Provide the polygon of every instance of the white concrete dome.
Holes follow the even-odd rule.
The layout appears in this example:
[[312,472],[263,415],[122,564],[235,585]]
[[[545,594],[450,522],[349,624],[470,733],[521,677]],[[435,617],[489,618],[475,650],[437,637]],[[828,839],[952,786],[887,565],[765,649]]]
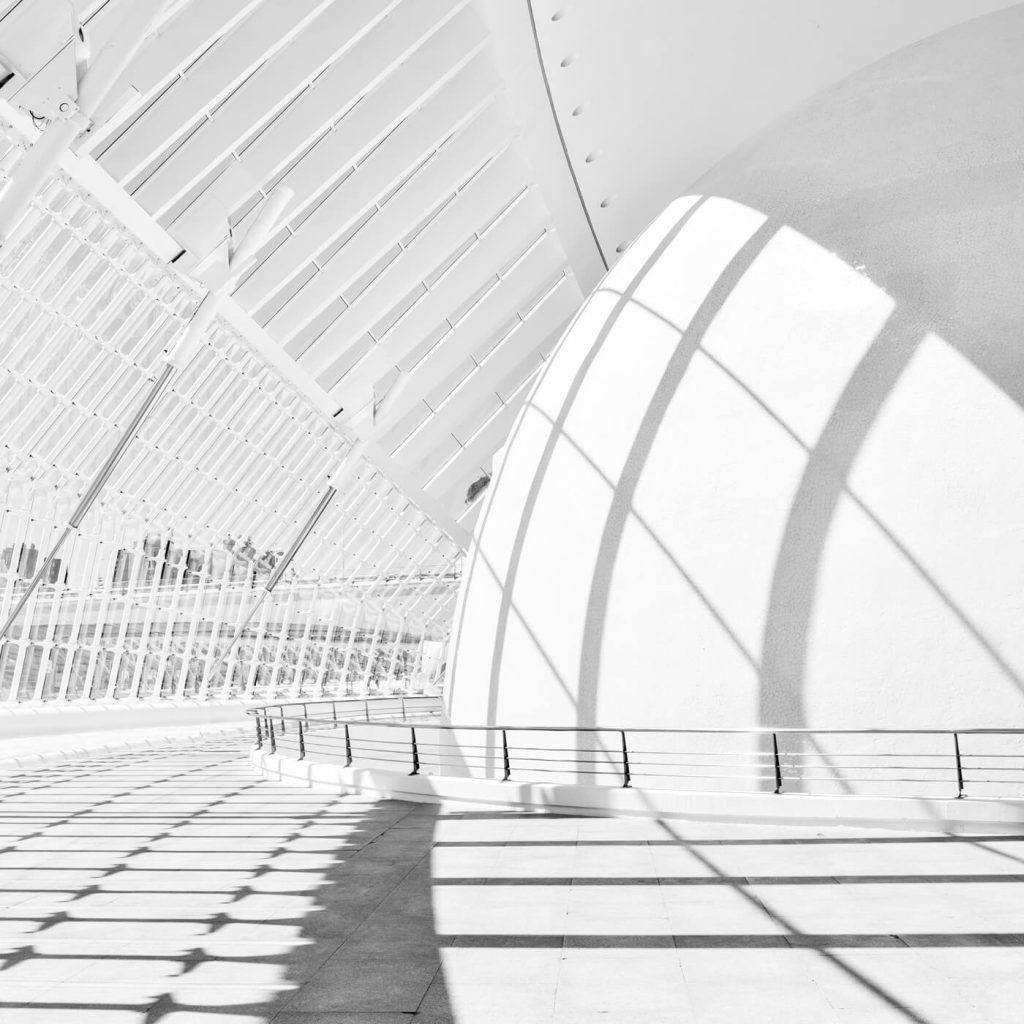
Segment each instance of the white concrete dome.
[[1008,96],[1024,95],[1024,6],[947,31],[856,74],[721,164],[657,218],[594,292],[573,322],[517,422],[492,485],[465,574],[450,695],[452,720],[468,722],[724,726],[728,725],[909,726],[1022,724],[1024,573],[1024,360],[1021,349],[1024,211],[1019,162],[1024,126]]

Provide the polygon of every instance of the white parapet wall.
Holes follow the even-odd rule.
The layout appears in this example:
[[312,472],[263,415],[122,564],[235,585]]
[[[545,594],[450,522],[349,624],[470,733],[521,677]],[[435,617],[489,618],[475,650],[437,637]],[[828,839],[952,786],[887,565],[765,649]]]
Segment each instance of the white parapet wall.
[[595,786],[508,782],[424,774],[300,760],[254,748],[250,756],[253,766],[265,779],[337,793],[353,793],[414,802],[442,803],[454,809],[492,808],[588,814],[602,816],[633,816],[784,825],[841,825],[958,833],[1021,833],[1024,829],[1024,800],[983,798],[948,799],[787,794],[725,794]]
[[221,700],[192,701],[188,700],[138,700],[59,704],[53,703],[0,706],[0,744],[15,739],[36,737],[129,731],[137,729],[247,725],[245,710],[263,703]]
[[250,705],[240,701],[138,700],[87,703],[0,705],[0,769],[57,762],[89,753],[135,750],[182,743],[196,737],[255,729],[245,712]]

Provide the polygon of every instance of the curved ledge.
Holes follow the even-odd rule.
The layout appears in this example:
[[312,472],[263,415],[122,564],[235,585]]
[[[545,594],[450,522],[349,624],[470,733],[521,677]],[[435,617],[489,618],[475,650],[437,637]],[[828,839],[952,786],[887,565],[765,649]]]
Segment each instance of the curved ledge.
[[249,760],[265,779],[344,793],[371,793],[386,798],[409,801],[611,816],[629,816],[786,825],[841,825],[955,833],[978,832],[1018,833],[1024,830],[1024,800],[991,798],[946,799],[891,797],[702,793],[573,785],[509,782],[404,773],[374,768],[348,768],[333,764],[287,758],[253,748]]

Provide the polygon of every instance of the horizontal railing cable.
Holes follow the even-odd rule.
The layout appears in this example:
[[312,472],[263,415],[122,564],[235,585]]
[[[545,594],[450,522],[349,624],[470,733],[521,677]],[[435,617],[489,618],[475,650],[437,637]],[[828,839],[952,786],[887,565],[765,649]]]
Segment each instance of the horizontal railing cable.
[[[859,729],[769,728],[677,729],[515,725],[456,725],[440,721],[442,703],[435,696],[288,702],[248,710],[255,720],[257,748],[365,768],[399,766],[413,775],[430,774],[530,782],[540,777],[563,776],[579,784],[630,787],[635,778],[651,788],[692,788],[700,783],[720,793],[725,785],[756,784],[756,791],[849,793],[851,784],[879,786],[888,795],[937,795],[964,796],[967,783],[975,787],[1013,787],[1024,797],[1024,729],[968,728],[954,730],[877,728]],[[966,736],[970,746],[989,746],[983,751],[960,749]],[[659,736],[651,750],[644,745]]]

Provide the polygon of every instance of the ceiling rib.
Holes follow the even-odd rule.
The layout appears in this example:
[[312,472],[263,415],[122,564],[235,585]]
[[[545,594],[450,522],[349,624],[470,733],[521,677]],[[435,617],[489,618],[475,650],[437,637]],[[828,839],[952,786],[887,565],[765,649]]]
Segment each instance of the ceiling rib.
[[[210,0],[202,5],[185,4],[142,46],[122,77],[123,90],[115,90],[99,108],[96,115],[97,128],[79,144],[78,152],[93,153],[104,148],[112,136],[119,131],[127,116],[126,111],[120,110],[126,91],[132,90],[140,96],[151,95],[165,88],[185,68],[192,64],[211,46],[211,42],[228,33],[253,11],[263,0]],[[93,25],[109,7],[114,14],[114,5],[108,3],[89,24],[91,45],[95,47]]]
[[[333,134],[348,143],[348,162],[339,169],[336,165],[332,176],[360,161],[353,172],[321,204],[317,217],[306,221],[282,246],[266,259],[236,295],[246,307],[258,308],[294,274],[296,267],[305,264],[339,237],[402,180],[404,176],[448,137],[487,106],[500,84],[488,65],[457,49],[450,54],[455,62],[464,57],[463,68],[454,74],[450,83],[414,113],[402,111],[406,118],[370,153],[381,132],[373,123],[370,96],[340,124]],[[294,188],[307,160],[316,158],[311,154],[298,164],[293,174],[285,177],[284,182]]]
[[380,274],[303,355],[301,360],[321,382],[347,339],[356,339],[372,328],[386,313],[389,305],[423,279],[446,256],[474,232],[474,228],[496,214],[522,190],[522,166],[515,150],[506,150],[475,177],[411,244]]
[[302,290],[297,301],[289,304],[270,322],[270,330],[276,337],[287,340],[286,349],[297,358],[305,349],[295,349],[294,337],[335,298],[345,293],[360,276],[402,239],[412,221],[424,211],[431,211],[460,188],[488,161],[508,145],[507,126],[487,108],[484,112],[459,132],[419,171],[352,237],[332,259],[321,265],[320,273]]
[[[345,116],[361,98],[371,93],[404,61],[431,36],[440,30],[465,4],[465,0],[420,0],[411,6],[405,4],[373,29],[350,53],[329,68],[284,111],[260,133],[211,185],[204,196],[205,208],[234,210],[240,207],[252,194],[299,157]],[[188,209],[170,225],[170,230],[183,240],[196,230],[195,221],[204,215],[203,210]]]
[[[330,392],[340,407],[349,408],[367,386],[373,384],[411,353],[425,332],[424,325],[441,324],[463,299],[490,283],[495,287],[480,301],[486,305],[465,315],[470,318],[462,334],[471,337],[470,345],[508,320],[522,300],[520,291],[501,288],[497,268],[518,257],[545,234],[546,213],[538,196],[531,189],[461,257],[434,286],[414,309],[416,314],[398,322],[380,341]],[[390,414],[395,418],[404,415],[413,396],[427,394],[431,390],[416,379]],[[421,361],[427,366],[456,339],[446,336]],[[513,279],[513,286],[524,275],[518,273]],[[527,291],[534,286],[532,280],[525,285]],[[421,372],[418,366],[411,375]]]
[[[327,133],[321,136],[289,173],[279,180],[294,192],[295,199],[285,215],[289,221],[314,202],[323,191],[343,176],[351,166],[362,160],[407,117],[460,71],[487,44],[487,36],[471,8],[459,12],[419,47],[382,82],[360,101]],[[245,227],[250,216],[240,222]]]
[[399,1],[383,7],[375,0],[348,0],[326,8],[271,59],[265,61],[229,96],[212,112],[185,144],[173,150],[135,191],[135,198],[158,219],[253,132],[253,111],[267,120],[282,109],[321,72],[358,43]]
[[227,98],[258,66],[285,46],[291,38],[330,4],[331,0],[265,0],[251,14],[208,50],[119,136],[96,155],[107,171],[123,185],[154,163],[213,108]]

